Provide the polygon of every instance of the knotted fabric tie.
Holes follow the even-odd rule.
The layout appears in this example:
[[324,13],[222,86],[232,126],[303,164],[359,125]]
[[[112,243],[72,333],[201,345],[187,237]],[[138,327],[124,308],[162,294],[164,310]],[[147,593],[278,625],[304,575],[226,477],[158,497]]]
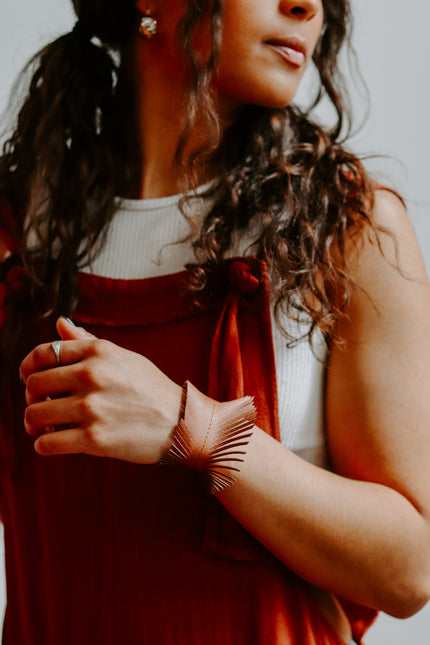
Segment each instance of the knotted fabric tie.
[[11,297],[22,300],[27,300],[27,295],[28,287],[30,279],[27,271],[20,263],[20,258],[16,255],[12,255],[2,262],[0,270],[0,325],[4,324],[7,309],[10,305]]
[[7,273],[5,282],[7,291],[13,293],[21,293],[25,291],[29,283],[29,276],[27,271],[24,267],[20,266],[13,266]]

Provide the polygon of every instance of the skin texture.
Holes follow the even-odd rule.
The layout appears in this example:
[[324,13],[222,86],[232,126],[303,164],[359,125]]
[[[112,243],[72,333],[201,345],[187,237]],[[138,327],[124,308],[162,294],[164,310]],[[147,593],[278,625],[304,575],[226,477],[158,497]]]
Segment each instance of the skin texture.
[[[231,109],[239,108],[242,103],[252,103],[269,107],[284,107],[292,101],[319,37],[323,21],[323,12],[321,2],[314,0],[301,3],[294,3],[285,1],[263,3],[259,0],[235,0],[235,2],[227,2],[224,19],[224,30],[229,36],[224,39],[216,88],[224,101],[230,100]],[[268,42],[288,38],[293,36],[300,38],[306,48],[305,63],[299,67],[285,61]],[[299,8],[304,13],[296,13]]]
[[[323,19],[321,0],[304,0],[298,3],[275,0],[229,0],[226,4],[223,45],[218,77],[214,88],[218,109],[226,125],[236,118],[244,103],[254,103],[271,107],[289,105],[297,90],[306,66],[298,68],[284,61],[266,42],[271,39],[298,35],[306,45],[306,63],[310,60],[319,37]],[[136,85],[139,120],[142,125],[140,135],[143,163],[143,170],[140,191],[131,197],[153,198],[176,194],[180,191],[178,168],[172,162],[181,133],[181,125],[178,119],[183,95],[183,68],[175,47],[174,33],[183,9],[182,3],[161,0],[157,4],[156,13],[159,24],[157,37],[145,42],[136,33],[130,45],[129,72]],[[187,149],[195,149],[203,138],[197,123]],[[204,27],[195,45],[204,50],[208,37]],[[207,168],[202,168],[201,184],[212,178]],[[138,2],[143,12],[146,5]]]
[[[332,347],[328,369],[326,400],[328,438],[336,474],[306,463],[256,427],[248,448],[247,457],[233,487],[218,496],[222,502],[257,538],[298,574],[319,587],[402,618],[416,612],[430,596],[430,478],[427,459],[430,452],[429,418],[430,350],[427,331],[430,325],[430,290],[416,238],[401,201],[387,191],[378,191],[373,218],[392,232],[393,238],[382,235],[383,256],[374,240],[365,238],[359,246],[351,240],[349,254],[353,277],[365,293],[355,290],[340,330],[345,340],[345,348]],[[34,449],[43,456],[81,452],[142,463],[156,463],[167,447],[178,418],[182,390],[145,358],[93,337],[60,318],[57,329],[64,340],[59,368],[50,344],[37,347],[24,359],[21,367],[28,405],[25,417],[25,431],[37,438]],[[302,71],[290,66],[260,43],[285,29],[286,36],[298,32],[315,45],[323,12],[319,2],[280,2],[276,0],[252,1],[255,17],[244,0],[228,0],[227,22],[234,33],[224,32],[226,47],[217,81],[219,104],[231,116],[242,102],[285,99],[287,103],[295,93]],[[157,75],[149,64],[158,51],[157,39],[139,45],[135,67],[145,78],[138,97],[140,114],[147,133],[142,148],[147,165],[142,180],[141,197],[168,195],[175,187],[175,178],[168,175],[177,134],[169,118],[176,107],[181,78],[169,82],[170,96],[163,74],[174,69],[175,61],[170,49],[158,63]],[[160,29],[160,41],[170,38],[172,20]],[[156,127],[166,127],[166,143],[160,147]],[[240,46],[249,51],[249,61],[236,55]],[[160,25],[166,8],[164,0],[157,8]],[[70,429],[52,433],[52,426],[70,424]],[[145,88],[151,73],[155,81],[150,93]],[[255,57],[254,77],[248,75],[248,66]],[[254,31],[261,23],[261,39]],[[396,267],[395,239],[400,272]],[[237,26],[242,14],[244,29]],[[238,75],[242,84],[232,83]],[[66,398],[52,399],[66,392]]]

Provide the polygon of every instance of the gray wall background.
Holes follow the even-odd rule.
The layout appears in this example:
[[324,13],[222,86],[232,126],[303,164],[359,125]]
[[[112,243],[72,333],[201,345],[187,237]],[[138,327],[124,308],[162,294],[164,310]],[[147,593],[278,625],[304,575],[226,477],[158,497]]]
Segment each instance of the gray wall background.
[[[376,178],[389,183],[401,192],[407,199],[410,213],[429,269],[430,265],[430,189],[428,153],[430,146],[428,106],[430,102],[430,77],[428,69],[430,61],[430,40],[427,35],[430,21],[430,6],[420,0],[409,0],[406,6],[403,0],[352,0],[355,17],[355,30],[354,41],[360,64],[371,98],[370,114],[365,125],[352,140],[350,147],[363,154],[385,154],[390,158],[380,158],[367,163]],[[68,0],[0,0],[0,112],[4,109],[16,74],[30,55],[48,40],[72,27],[74,19]],[[427,645],[430,641],[430,605],[409,620],[400,621],[382,615],[367,637],[367,645],[400,645],[411,642],[415,645]],[[354,110],[360,121],[368,109],[359,91],[353,85],[352,89]],[[5,609],[4,571],[0,565],[0,611]],[[304,97],[313,79],[310,73],[299,96]],[[322,109],[320,118],[328,119],[329,115]],[[5,556],[0,550],[0,564]]]

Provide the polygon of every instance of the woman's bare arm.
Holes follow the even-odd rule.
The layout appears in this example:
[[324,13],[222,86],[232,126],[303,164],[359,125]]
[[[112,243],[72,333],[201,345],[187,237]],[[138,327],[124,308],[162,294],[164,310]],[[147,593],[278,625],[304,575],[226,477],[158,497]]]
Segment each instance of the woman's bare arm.
[[409,220],[399,200],[385,191],[378,191],[375,212],[376,222],[392,230],[398,245],[400,266],[405,278],[389,262],[396,262],[392,238],[383,235],[384,259],[376,245],[366,243],[357,255],[351,258],[354,279],[368,293],[354,292],[346,319],[340,330],[346,341],[346,349],[333,346],[328,370],[327,391],[327,425],[330,448],[337,474],[327,472],[304,462],[261,431],[255,433],[236,485],[218,496],[224,505],[262,542],[293,570],[316,585],[399,617],[411,615],[425,603],[430,593],[430,292],[423,261]]

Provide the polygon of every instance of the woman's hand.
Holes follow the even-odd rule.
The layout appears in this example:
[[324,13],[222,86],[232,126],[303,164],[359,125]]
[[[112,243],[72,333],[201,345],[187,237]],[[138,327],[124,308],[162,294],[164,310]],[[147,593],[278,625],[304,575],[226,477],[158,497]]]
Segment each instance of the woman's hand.
[[117,346],[110,342],[98,339],[81,328],[75,327],[62,317],[57,321],[57,329],[63,341],[61,347],[61,366],[58,365],[51,343],[39,345],[28,354],[21,364],[20,372],[25,384],[27,407],[24,422],[27,433],[36,437],[35,450],[42,455],[82,453],[125,460],[137,463],[157,463],[169,445],[171,432],[178,423],[183,389],[174,383],[145,357]]

